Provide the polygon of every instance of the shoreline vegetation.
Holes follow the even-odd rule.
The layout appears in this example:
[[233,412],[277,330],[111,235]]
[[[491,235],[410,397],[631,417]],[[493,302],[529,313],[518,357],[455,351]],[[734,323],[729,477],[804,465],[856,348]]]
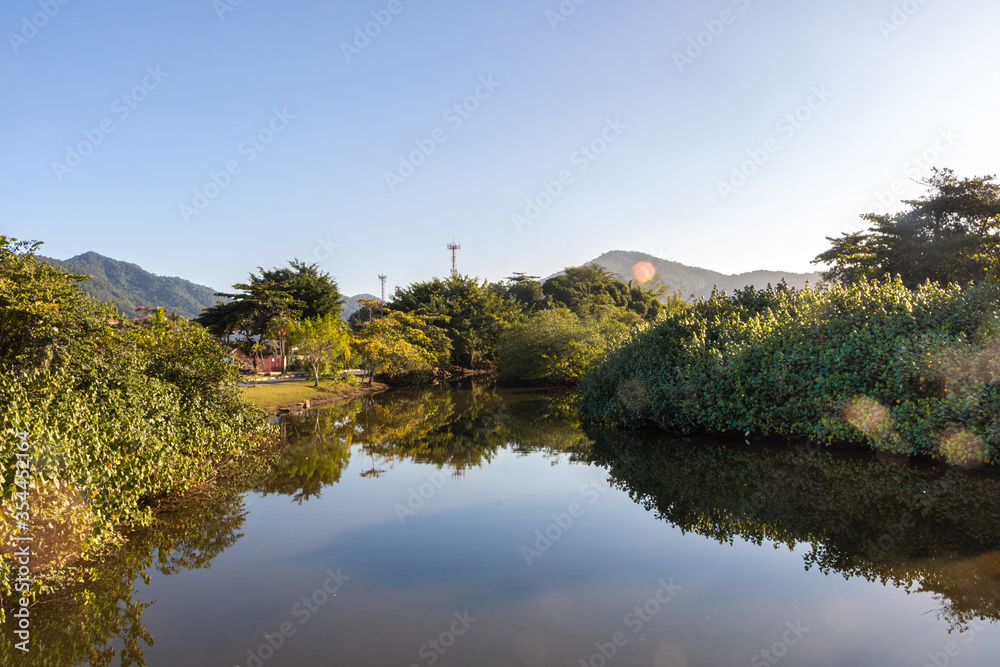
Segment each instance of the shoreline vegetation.
[[815,444],[854,444],[881,451],[938,458],[961,466],[996,465],[1000,459],[1000,242],[1000,187],[995,176],[959,179],[948,169],[934,169],[923,198],[902,202],[908,209],[896,214],[865,214],[869,228],[830,239],[831,248],[813,261],[829,265],[820,287],[795,290],[784,286],[738,290],[731,296],[719,293],[640,332],[592,366],[581,385],[581,414],[590,423],[623,429],[654,425],[671,432],[741,435],[746,438],[804,438]]
[[943,288],[929,283],[912,292],[897,280],[884,283],[868,282],[798,291],[789,289],[745,290],[730,296],[720,294],[650,328],[609,354],[591,370],[580,387],[580,409],[585,421],[608,427],[631,428],[654,425],[668,432],[722,434],[755,439],[805,439],[813,443],[859,445],[886,452],[935,457],[963,466],[996,463],[1000,455],[1000,286],[993,284]]

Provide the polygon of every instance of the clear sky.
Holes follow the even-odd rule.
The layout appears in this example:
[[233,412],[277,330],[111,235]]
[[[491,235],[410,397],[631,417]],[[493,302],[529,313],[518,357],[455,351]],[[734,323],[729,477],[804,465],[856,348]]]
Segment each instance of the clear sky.
[[273,267],[295,257],[317,263],[337,278],[344,293],[379,292],[378,273],[385,271],[391,287],[449,273],[448,242],[460,242],[459,271],[495,280],[518,271],[544,276],[612,249],[635,250],[728,273],[759,269],[811,271],[810,259],[827,247],[825,238],[856,227],[857,213],[921,193],[915,182],[937,164],[971,176],[999,171],[998,101],[1000,4],[992,0],[841,0],[837,2],[718,0],[697,3],[599,0],[369,0],[339,1],[203,0],[92,2],[81,0],[5,0],[0,12],[0,234],[46,242],[41,253],[62,259],[90,250],[224,290],[258,266]]

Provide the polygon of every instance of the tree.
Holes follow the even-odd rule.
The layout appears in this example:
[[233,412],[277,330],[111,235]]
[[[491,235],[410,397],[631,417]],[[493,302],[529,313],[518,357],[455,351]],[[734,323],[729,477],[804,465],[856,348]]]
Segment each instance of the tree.
[[546,307],[546,300],[541,283],[538,276],[529,276],[516,271],[513,276],[506,278],[504,282],[494,284],[497,291],[506,299],[518,305],[524,313],[533,312]]
[[389,306],[393,310],[427,316],[430,322],[446,331],[452,345],[452,362],[459,365],[474,365],[480,362],[492,362],[495,358],[496,342],[505,327],[520,318],[520,309],[513,303],[504,298],[496,287],[467,276],[454,276],[444,280],[439,279],[413,284],[406,288],[398,288]]
[[291,326],[289,342],[312,370],[314,381],[314,387],[319,387],[320,375],[327,370],[343,368],[350,356],[350,338],[346,326],[336,314],[329,314],[312,319],[306,319]]
[[668,291],[668,287],[658,284],[652,290],[630,282],[626,283],[617,279],[605,268],[595,264],[566,268],[562,274],[546,281],[542,287],[544,294],[554,301],[565,305],[579,314],[583,315],[605,306],[621,307],[635,312],[648,322],[654,321],[668,310],[660,300],[661,296]]
[[81,285],[88,277],[67,273],[56,267],[38,260],[35,255],[40,242],[26,242],[0,235],[0,364],[16,371],[36,369],[53,370],[60,367],[83,364],[110,334],[111,321],[118,316],[115,308],[102,305],[81,290]]
[[362,354],[372,366],[374,372],[391,379],[399,378],[409,374],[426,372],[447,365],[451,355],[451,343],[445,331],[431,323],[431,318],[387,309],[380,318],[362,324],[356,335],[356,343]]
[[217,336],[225,337],[237,331],[252,335],[263,336],[272,323],[283,318],[301,320],[339,314],[343,299],[336,282],[329,274],[320,271],[316,264],[309,265],[293,259],[286,268],[267,270],[259,268],[260,275],[250,274],[249,282],[232,285],[236,293],[221,293],[216,295],[232,300],[206,309],[197,320]]
[[931,177],[921,182],[930,191],[919,199],[902,201],[910,210],[894,214],[865,214],[860,217],[871,224],[868,229],[827,239],[833,246],[812,261],[831,266],[822,274],[825,280],[848,284],[870,279],[882,279],[898,275],[910,290],[927,281],[943,285],[952,282],[962,284],[997,276],[1000,265],[1000,186],[993,176],[957,179],[952,170],[935,168]]
[[348,319],[348,324],[352,330],[359,330],[362,325],[374,319],[382,316],[385,304],[381,300],[374,298],[370,299],[366,298],[359,298],[358,303],[359,307]]

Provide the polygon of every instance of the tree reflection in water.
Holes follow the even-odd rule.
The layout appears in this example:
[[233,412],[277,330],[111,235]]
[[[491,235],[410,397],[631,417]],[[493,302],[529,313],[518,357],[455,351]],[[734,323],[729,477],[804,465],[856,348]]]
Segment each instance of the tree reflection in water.
[[593,460],[609,469],[614,484],[660,518],[682,529],[729,543],[738,538],[758,544],[809,545],[804,567],[895,585],[910,592],[930,592],[941,601],[939,615],[956,630],[965,630],[973,619],[1000,621],[1000,477],[996,473],[906,461],[864,453],[836,451],[809,447],[762,447],[671,438],[660,433],[593,431]]
[[404,459],[445,469],[457,476],[488,463],[503,449],[607,466],[614,484],[670,524],[727,543],[739,538],[758,544],[806,545],[805,567],[936,594],[940,601],[940,615],[959,630],[975,619],[1000,620],[1000,479],[996,474],[807,448],[745,446],[670,439],[659,433],[581,432],[571,393],[477,387],[461,391],[446,389],[397,392],[282,418],[283,445],[274,454],[240,464],[237,476],[222,482],[211,495],[187,502],[180,511],[159,514],[154,526],[134,531],[114,555],[69,574],[77,580],[32,608],[33,650],[27,657],[7,642],[0,646],[0,664],[21,665],[145,665],[143,649],[155,640],[141,620],[148,605],[137,582],[153,570],[166,575],[205,567],[243,536],[246,492],[285,496],[302,505],[341,479],[353,456],[361,457],[357,474],[373,479]]
[[373,465],[360,475],[376,478],[383,467],[405,459],[449,469],[456,475],[489,462],[501,448],[508,447],[524,452],[541,449],[554,453],[571,452],[576,460],[585,459],[588,441],[580,432],[570,394],[532,391],[505,391],[476,385],[465,392],[443,389],[397,392],[286,417],[281,420],[282,447],[273,455],[239,463],[233,475],[199,498],[189,497],[173,511],[158,513],[154,525],[133,531],[113,555],[67,572],[68,584],[58,593],[40,601],[31,608],[32,649],[29,655],[15,649],[10,641],[0,644],[0,664],[62,667],[79,664],[102,667],[113,664],[145,666],[144,647],[154,645],[154,636],[142,622],[143,613],[152,603],[143,600],[138,580],[149,583],[149,571],[170,575],[187,570],[207,568],[216,557],[243,537],[245,493],[252,491],[265,495],[285,495],[300,504],[319,496],[325,487],[338,483],[354,452],[370,457]]

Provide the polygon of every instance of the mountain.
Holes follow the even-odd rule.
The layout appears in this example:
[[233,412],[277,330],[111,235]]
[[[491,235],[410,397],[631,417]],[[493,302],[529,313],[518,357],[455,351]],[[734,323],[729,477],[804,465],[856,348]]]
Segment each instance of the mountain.
[[720,290],[730,292],[751,285],[759,289],[765,288],[768,284],[776,285],[783,279],[793,288],[803,288],[807,282],[814,285],[821,281],[820,273],[803,274],[799,273],[761,270],[740,274],[728,275],[659,258],[641,252],[619,251],[610,251],[587,263],[597,264],[622,277],[627,281],[633,279],[633,269],[639,262],[647,262],[653,266],[659,279],[672,290],[679,289],[686,299],[693,294],[697,297],[709,297],[715,285]]
[[90,275],[91,279],[80,286],[100,302],[115,304],[121,313],[134,317],[137,306],[162,307],[190,319],[198,316],[204,308],[214,305],[219,298],[214,296],[217,290],[175,277],[161,277],[146,271],[137,265],[109,258],[94,252],[89,252],[64,260],[40,257],[40,259],[72,273]]
[[360,294],[345,298],[341,311],[341,316],[344,321],[348,320],[352,314],[361,308],[359,301],[361,299],[380,299],[376,295],[365,293]]

